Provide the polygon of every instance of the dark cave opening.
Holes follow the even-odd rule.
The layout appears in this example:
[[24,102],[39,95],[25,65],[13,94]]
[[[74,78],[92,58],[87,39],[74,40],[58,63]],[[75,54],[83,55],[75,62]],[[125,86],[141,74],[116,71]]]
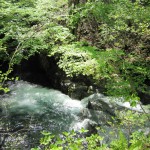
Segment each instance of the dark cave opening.
[[37,84],[51,88],[58,89],[60,89],[60,76],[64,75],[64,72],[59,69],[57,65],[57,60],[53,57],[51,57],[51,58],[45,55],[36,54],[32,56],[27,60],[22,60],[22,61],[19,65],[15,66],[14,72],[16,76],[18,76],[20,80],[24,80],[32,83]]

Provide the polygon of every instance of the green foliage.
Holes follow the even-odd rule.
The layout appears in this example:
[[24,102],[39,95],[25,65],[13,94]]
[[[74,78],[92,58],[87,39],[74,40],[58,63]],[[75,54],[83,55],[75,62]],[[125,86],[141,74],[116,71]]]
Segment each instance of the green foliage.
[[119,138],[115,140],[112,141],[110,145],[110,147],[114,150],[140,150],[145,149],[143,150],[148,150],[150,145],[150,137],[146,137],[143,132],[135,131],[136,132],[132,133],[131,137],[129,138],[131,138],[129,142],[130,142],[130,146],[129,147],[128,142],[125,136],[121,131],[119,134]]
[[9,75],[12,71],[12,68],[9,68],[9,70],[5,72],[5,73],[0,70],[0,91],[4,91],[2,92],[6,93],[10,91],[8,87],[6,86],[5,85],[5,81],[15,81],[13,80],[17,81],[19,78],[18,77],[14,78],[15,77],[9,77]]
[[[149,27],[148,29],[150,19],[149,14],[149,12],[150,8],[148,4],[147,7],[141,5],[140,1],[137,0],[134,4],[132,1],[120,0],[119,1],[113,0],[113,1],[108,4],[109,3],[99,2],[99,1],[94,3],[93,10],[92,8],[91,12],[96,19],[100,22],[104,24],[100,25],[100,33],[102,33],[102,36],[106,37],[107,39],[103,39],[103,41],[104,43],[104,40],[108,40],[106,42],[116,42],[120,42],[120,44],[124,44],[129,41],[122,41],[121,43],[117,37],[118,36],[121,41],[123,37],[120,36],[120,34],[125,37],[124,32],[127,36],[128,32],[132,33],[143,34],[147,35],[149,32]],[[116,41],[116,37],[117,39],[117,41]]]
[[[104,145],[100,145],[99,143],[103,140],[103,138],[96,134],[89,137],[81,137],[83,136],[78,137],[78,135],[75,131],[71,131],[69,132],[63,132],[62,138],[61,138],[58,136],[51,135],[49,132],[44,132],[44,135],[42,131],[42,133],[44,136],[40,141],[41,146],[46,150],[52,149],[53,150],[64,150],[62,149],[70,150],[68,149],[75,150],[79,150],[85,149],[89,150],[96,149],[98,150],[98,147],[102,150],[104,149]],[[82,134],[88,132],[87,130],[82,129],[79,131],[81,135]],[[36,148],[32,148],[31,150],[36,150]]]
[[[0,12],[1,16],[0,31],[3,36],[1,39],[0,45],[1,49],[0,48],[0,53],[4,53],[6,50],[6,55],[10,60],[13,54],[14,55],[13,53],[15,53],[13,60],[14,63],[20,63],[21,60],[25,58],[26,59],[28,58],[36,52],[46,51],[50,49],[51,49],[52,45],[65,43],[71,34],[69,33],[68,29],[64,27],[60,24],[62,20],[63,21],[67,19],[67,14],[63,7],[66,3],[66,1],[56,1],[50,0],[52,1],[46,0],[43,1],[41,0],[36,1],[32,0],[33,1],[29,0],[25,1],[16,1],[15,5],[12,1],[7,2],[3,1],[0,3],[2,4]],[[19,44],[19,48],[16,47],[18,47]],[[17,52],[16,51],[17,48]]]
[[140,149],[148,150],[150,145],[150,135],[147,139],[145,136],[143,132],[136,132],[138,131],[134,132],[131,136],[130,144],[131,142],[130,150],[142,150]]
[[67,45],[56,47],[53,48],[49,56],[51,56],[53,55],[59,58],[58,65],[61,68],[66,72],[67,76],[71,76],[72,77],[73,75],[77,75],[81,74],[89,76],[90,75],[94,75],[92,74],[98,70],[95,69],[98,69],[98,64],[96,60],[97,59],[92,58],[92,53],[87,51],[89,50],[87,49],[92,49],[94,52],[95,48],[91,47],[83,47],[78,44],[74,43],[76,44]]
[[[93,17],[98,25],[99,33],[98,31],[99,36],[98,43],[94,44],[101,48],[101,47],[105,47],[105,51],[100,49],[94,50],[87,55],[91,55],[92,52],[92,56],[90,59],[94,57],[94,61],[97,62],[93,64],[97,66],[90,70],[94,73],[89,74],[90,75],[94,76],[95,79],[99,80],[104,79],[108,81],[106,86],[107,90],[107,94],[115,96],[123,96],[127,99],[125,100],[134,99],[131,105],[135,105],[139,99],[137,92],[138,91],[149,94],[147,86],[145,83],[146,80],[150,80],[150,74],[149,69],[150,65],[149,58],[149,47],[148,45],[150,29],[149,26],[150,18],[149,14],[150,8],[150,4],[146,1],[142,1],[138,0],[134,2],[125,0],[114,0],[109,2],[105,1],[89,1],[83,5],[84,4],[80,4],[75,8],[73,9],[70,16],[69,22],[70,27],[78,29],[78,24],[86,21],[90,22],[86,24],[93,26],[92,24]],[[84,71],[78,67],[75,69],[82,73]],[[85,68],[86,72],[89,72],[90,68]],[[66,64],[68,66],[63,69],[69,68],[68,70],[70,73],[70,67]],[[89,49],[84,47],[79,49]],[[80,64],[84,64],[83,60]],[[84,73],[82,74],[88,75],[88,73]],[[85,35],[79,35],[81,37]],[[117,50],[121,48],[123,50]],[[76,66],[79,65],[75,63]]]
[[[8,70],[13,69],[14,64],[19,64],[23,59],[27,59],[36,53],[40,53],[55,57],[58,62],[58,66],[65,71],[66,75],[70,77],[77,76],[81,74],[92,78],[98,84],[101,80],[105,80],[107,82],[106,87],[108,90],[106,94],[118,96],[123,96],[127,99],[133,99],[131,102],[134,106],[138,100],[137,91],[148,93],[147,86],[144,80],[150,80],[148,50],[149,32],[150,34],[149,23],[150,19],[149,15],[150,7],[148,1],[139,1],[133,2],[125,0],[112,0],[111,2],[99,1],[89,1],[84,4],[80,4],[69,12],[67,4],[67,0],[64,1],[60,0],[46,0],[6,1],[2,0],[0,3],[1,7],[0,12],[0,20],[1,18],[0,27],[0,62],[8,62],[9,65]],[[70,31],[70,29],[77,29],[79,23],[88,19],[90,23],[91,18],[97,21],[99,36],[98,43],[94,43],[98,48],[90,46],[86,43],[82,42],[74,42],[76,38]]]
[[[59,136],[55,136],[49,133],[44,131],[44,133],[41,133],[45,136],[41,138],[39,148],[33,148],[30,150],[40,150],[41,148],[44,150],[64,150],[62,149],[69,150],[111,150],[139,150],[144,149],[148,150],[148,148],[150,144],[150,137],[145,136],[142,132],[137,132],[132,133],[130,143],[130,145],[128,145],[128,142],[124,134],[120,131],[117,139],[112,139],[110,146],[107,145],[103,143],[103,137],[102,137],[97,134],[92,134],[91,136],[87,137],[81,136],[79,137],[77,133],[73,131],[69,132],[64,132],[63,135]],[[82,131],[84,130],[83,128]]]
[[[102,50],[101,51],[95,47],[88,46],[84,46],[84,42],[78,42],[76,43],[68,44],[60,46],[56,46],[50,51],[49,56],[56,56],[54,57],[58,59],[58,66],[65,71],[66,75],[70,77],[77,76],[81,74],[86,76],[90,76],[97,81],[105,79],[107,82],[106,86],[108,94],[116,96],[124,96],[127,100],[132,99],[131,104],[134,105],[138,102],[139,98],[138,99],[137,92],[138,90],[142,91],[146,91],[146,86],[147,85],[143,84],[146,79],[149,78],[149,65],[146,63],[132,62],[128,59],[125,59],[126,55],[123,51],[123,50],[112,49]],[[139,90],[139,86],[140,84],[140,88]]]
[[[150,65],[149,60],[149,37],[150,30],[149,26],[150,18],[150,3],[146,0],[137,0],[134,2],[127,0],[112,0],[108,2],[104,1],[89,1],[84,4],[80,4],[68,14],[67,0],[6,0],[8,1],[2,0],[0,2],[0,56],[0,62],[8,62],[8,67],[6,72],[0,71],[0,90],[7,92],[10,90],[3,84],[8,80],[15,80],[9,76],[13,70],[13,66],[20,63],[23,59],[27,59],[36,53],[47,54],[49,57],[54,56],[57,61],[58,66],[64,71],[68,77],[72,77],[82,75],[92,78],[97,84],[102,80],[107,81],[106,87],[108,95],[123,96],[130,102],[132,106],[135,106],[139,100],[137,91],[141,91],[149,94],[145,81],[150,79],[150,74],[149,69]],[[82,137],[78,138],[76,133],[73,131],[69,133],[64,131],[62,139],[46,132],[41,132],[44,136],[39,143],[46,149],[60,150],[63,149],[71,149],[76,150],[85,148],[90,150],[95,149],[112,149],[101,143],[104,138],[96,134],[89,137]],[[99,42],[93,44],[98,46],[97,47],[91,46],[86,42],[75,42],[76,37],[70,31],[70,29],[77,29],[78,23],[93,18],[97,21],[98,27]],[[148,149],[150,141],[143,133],[137,132],[131,134],[132,140],[127,139],[120,131],[119,139],[112,142],[111,147],[114,149],[132,149]],[[129,111],[127,114],[121,113],[119,115],[119,119],[123,119],[121,126],[128,126],[128,133],[136,125],[143,125],[143,122],[147,119],[144,116],[139,122],[140,115],[135,113],[133,116]],[[83,129],[79,132],[81,133],[88,132]],[[4,66],[0,63],[1,71]],[[130,147],[127,143],[130,142]]]
[[130,134],[131,134],[130,132],[135,128],[139,127],[143,127],[145,123],[149,121],[149,114],[144,113],[142,114],[141,114],[137,112],[133,112],[128,110],[127,112],[121,111],[117,112],[118,116],[117,114],[119,120],[121,120],[120,125],[121,126],[123,127],[124,125],[128,131],[126,131]]
[[101,52],[95,47],[87,46],[83,46],[83,42],[79,42],[71,44],[57,47],[55,47],[53,48],[49,55],[50,56],[54,55],[54,56],[59,58],[58,65],[61,68],[65,71],[68,76],[70,76],[82,74],[88,76],[93,76],[93,78],[99,80],[99,79],[110,78],[110,74],[115,71],[115,67],[111,65],[112,61],[115,63],[123,53],[122,51],[118,50],[110,49],[105,51],[101,51]]
[[120,96],[124,95],[126,98],[127,99],[132,99],[136,101],[140,100],[139,99],[137,96],[137,91],[147,92],[147,85],[144,83],[146,79],[150,79],[149,72],[149,64],[146,62],[145,62],[142,60],[137,59],[133,62],[131,62],[130,58],[125,59],[123,56],[124,59],[120,59],[115,67],[117,71],[116,72],[116,73],[111,74],[111,77],[108,82],[106,86],[108,90],[107,92],[112,95]]
[[[115,140],[111,135],[113,131],[109,133],[112,138],[110,144],[105,144],[104,139],[105,138],[97,134],[91,134],[91,135],[87,137],[83,134],[88,132],[89,131],[82,128],[79,132],[72,131],[68,132],[63,132],[63,134],[61,135],[55,136],[51,134],[48,132],[41,132],[44,136],[41,140],[39,148],[41,147],[46,150],[53,149],[59,149],[84,150],[95,150],[93,149],[100,150],[140,150],[144,149],[148,150],[148,149],[150,145],[150,137],[149,135],[145,135],[141,130],[137,131],[137,127],[138,127],[142,128],[147,121],[148,118],[147,118],[146,114],[134,113],[136,112],[128,111],[129,112],[121,111],[123,112],[118,112],[118,118],[113,118],[115,119],[119,119],[120,121],[117,132],[119,131],[117,138],[116,136],[117,134],[115,130]],[[110,126],[113,127],[117,128],[117,124],[111,121]],[[97,126],[97,130],[100,131],[105,132],[102,127],[98,128]],[[122,129],[126,129],[127,131],[122,132]],[[125,136],[124,132],[125,133],[127,134]],[[33,149],[31,150],[35,150],[37,149]]]
[[0,12],[0,20],[1,18],[0,27],[0,37],[1,35],[0,44],[0,62],[8,62],[8,69],[5,74],[3,72],[4,78],[1,74],[1,88],[3,88],[4,82],[7,80],[8,76],[12,71],[14,65],[20,63],[23,59],[27,59],[36,53],[46,53],[51,50],[51,48],[55,45],[65,44],[74,39],[73,35],[69,31],[69,29],[61,25],[61,22],[65,22],[67,18],[67,11],[65,11],[65,6],[67,1],[58,0],[58,1],[41,0],[35,1],[36,0],[16,1],[6,1],[2,0],[0,3],[1,7]]
[[127,150],[128,148],[128,144],[126,139],[123,133],[121,131],[119,134],[119,138],[111,142],[110,147],[114,150]]
[[7,81],[7,76],[4,72],[3,74],[1,70],[0,73],[0,91],[4,91],[5,93],[9,92],[9,89],[8,88],[3,86],[3,83],[6,79]]

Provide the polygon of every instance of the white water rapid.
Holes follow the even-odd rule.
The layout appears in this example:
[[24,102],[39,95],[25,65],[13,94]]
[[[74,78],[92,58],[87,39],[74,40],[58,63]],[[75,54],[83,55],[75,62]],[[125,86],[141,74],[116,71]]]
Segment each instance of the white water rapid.
[[[131,109],[128,103],[120,103],[122,102],[115,103],[111,103],[110,98],[105,96],[101,94],[94,94],[80,101],[71,99],[70,97],[64,94],[59,91],[53,89],[49,89],[38,85],[33,84],[23,81],[19,81],[14,84],[10,84],[10,93],[6,94],[0,96],[0,116],[1,122],[0,131],[5,133],[6,132],[14,134],[17,140],[17,134],[15,135],[19,130],[20,134],[20,142],[27,142],[28,148],[32,146],[32,143],[36,143],[40,138],[40,131],[46,130],[54,134],[58,134],[64,131],[74,130],[78,130],[84,128],[91,130],[91,133],[96,125],[105,126],[114,114],[115,107],[119,108],[125,107]],[[14,140],[14,136],[9,136],[7,142]],[[88,105],[90,102],[93,106],[93,108],[89,109]],[[133,109],[141,112],[142,110],[138,107]],[[28,137],[27,140],[23,137]]]

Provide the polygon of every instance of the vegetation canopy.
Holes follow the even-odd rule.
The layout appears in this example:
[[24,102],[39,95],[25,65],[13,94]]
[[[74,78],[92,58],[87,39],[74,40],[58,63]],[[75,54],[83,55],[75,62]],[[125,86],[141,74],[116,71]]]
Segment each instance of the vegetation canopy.
[[[37,54],[40,55],[44,55],[50,59],[54,58],[57,64],[58,68],[64,72],[67,78],[72,79],[82,76],[89,79],[95,85],[105,84],[105,94],[117,97],[124,97],[125,101],[129,101],[132,106],[134,106],[141,100],[139,92],[146,95],[150,95],[150,22],[150,4],[149,0],[77,0],[79,1],[71,0],[1,0],[0,3],[0,83],[0,92],[5,93],[10,92],[5,81],[18,80],[18,77],[14,76],[15,72],[15,66],[20,65],[23,61],[28,59]],[[48,149],[61,149],[65,143],[66,149],[78,149],[77,146],[83,149],[87,146],[87,149],[98,149],[97,145],[106,150],[106,145],[101,144],[102,139],[103,138],[96,134],[86,138],[76,138],[74,133],[67,133],[64,135],[65,141],[60,139],[55,143],[53,142],[54,138],[51,134],[44,132],[45,137],[41,139],[41,144]],[[110,148],[118,150],[129,149],[146,149],[149,141],[145,135],[136,132],[131,135],[131,139],[127,141],[121,131],[119,137],[119,141],[114,141],[110,144]]]
[[[1,82],[1,89],[5,89],[5,93],[7,91],[4,87],[4,81],[10,79],[9,76],[13,69],[14,64],[19,64],[23,59],[27,59],[36,53],[42,54],[43,53],[50,57],[53,56],[58,59],[58,66],[70,77],[77,76],[81,74],[94,79],[98,83],[102,80],[106,81],[107,94],[119,96],[131,97],[135,99],[138,96],[137,91],[148,92],[147,87],[148,85],[146,81],[149,81],[150,76],[149,69],[150,64],[149,55],[149,24],[150,20],[149,13],[150,7],[148,1],[135,1],[135,2],[124,0],[114,1],[88,1],[85,3],[74,3],[69,7],[67,5],[72,3],[70,2],[59,0],[55,1],[51,0],[40,0],[36,1],[32,0],[20,1],[16,1],[10,0],[6,1],[2,0],[0,3],[1,7],[0,16],[1,16],[0,31],[1,32],[0,39],[0,50],[1,72],[0,76]],[[92,31],[97,35],[96,40],[92,37]],[[7,64],[9,64],[7,68],[3,70],[3,64]],[[92,22],[93,20],[96,27],[95,29]],[[84,32],[79,33],[80,29]],[[76,33],[71,31],[76,30]],[[92,43],[95,40],[96,42]]]

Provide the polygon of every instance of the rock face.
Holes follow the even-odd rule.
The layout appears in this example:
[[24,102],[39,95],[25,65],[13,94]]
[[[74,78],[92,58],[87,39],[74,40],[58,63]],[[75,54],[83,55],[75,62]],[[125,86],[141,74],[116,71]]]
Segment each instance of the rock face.
[[[134,126],[127,123],[119,127],[117,127],[118,124],[115,124],[115,122],[122,121],[117,119],[113,120],[112,117],[117,118],[119,114],[116,112],[118,112],[125,115],[128,109],[138,113],[145,113],[145,111],[148,115],[150,112],[150,105],[144,106],[142,105],[143,108],[141,108],[141,105],[137,105],[136,107],[131,107],[129,103],[127,102],[123,102],[123,98],[117,99],[105,96],[103,94],[97,93],[96,94],[92,94],[92,95],[81,100],[81,104],[86,108],[88,109],[88,113],[91,114],[92,118],[92,120],[98,120],[96,121],[97,125],[101,128],[97,132],[100,136],[104,137],[103,142],[103,143],[110,144],[110,141],[111,143],[112,139],[116,139],[119,135],[121,130],[127,138],[128,140],[129,136],[130,138],[131,132],[140,131],[138,132],[142,131],[145,135],[149,135],[150,133],[149,127],[150,123],[148,120],[141,128],[140,123],[135,125]],[[86,121],[79,124],[80,125],[85,125],[85,127],[89,128],[90,130],[90,126],[88,121]],[[112,126],[108,123],[110,122],[114,122],[115,125],[115,126]],[[130,125],[131,130],[129,133],[128,129]],[[84,123],[87,123],[86,126]],[[144,107],[144,112],[143,110]]]
[[[80,76],[72,78],[67,77],[64,71],[59,68],[57,64],[58,60],[54,57],[49,57],[45,54],[34,54],[36,55],[32,56],[27,60],[23,60],[20,65],[15,68],[15,72],[20,78],[20,79],[45,86],[52,88],[57,89],[70,96],[71,98],[76,99],[80,99],[80,100],[97,92],[102,93],[105,91],[103,84],[99,84],[95,85],[92,79],[80,75]],[[149,104],[149,100],[150,96],[149,94],[144,94],[140,92],[139,91],[139,95],[144,105],[145,104]],[[92,101],[94,107],[96,102]],[[106,102],[105,99],[104,102]],[[97,86],[100,85],[102,86]]]
[[57,59],[54,57],[49,57],[43,54],[34,54],[36,55],[32,56],[27,60],[23,60],[21,64],[15,68],[15,72],[20,78],[22,80],[28,81],[32,83],[38,84],[52,88],[57,89],[70,96],[71,98],[76,99],[81,99],[90,95],[96,92],[97,91],[101,92],[104,90],[100,87],[96,87],[88,77],[86,78],[83,76],[78,77],[74,78],[70,78],[66,76],[65,72],[58,67],[57,63]]
[[87,81],[79,81],[81,80],[80,78],[78,82],[77,80],[75,81],[72,79],[62,79],[61,82],[61,91],[68,95],[72,98],[74,99],[78,99],[80,100],[84,98],[85,97],[89,96],[94,93],[98,91],[102,91],[103,89],[100,87],[98,88],[92,85],[92,83],[88,83],[87,84],[88,78]]
[[89,96],[88,90],[88,86],[84,83],[83,82],[79,83],[80,82],[74,82],[70,79],[62,79],[61,82],[61,89],[64,93],[68,94],[71,98],[77,99],[81,99],[86,96]]

